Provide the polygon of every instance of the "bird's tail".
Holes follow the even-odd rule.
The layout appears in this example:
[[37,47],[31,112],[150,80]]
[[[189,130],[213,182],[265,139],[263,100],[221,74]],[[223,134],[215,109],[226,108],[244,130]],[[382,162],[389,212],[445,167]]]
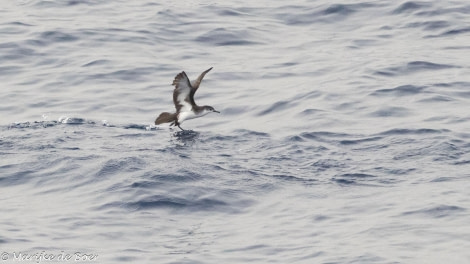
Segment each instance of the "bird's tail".
[[161,113],[155,121],[155,125],[159,125],[159,124],[171,122],[175,123],[177,119],[176,118],[176,113],[172,113],[165,112]]

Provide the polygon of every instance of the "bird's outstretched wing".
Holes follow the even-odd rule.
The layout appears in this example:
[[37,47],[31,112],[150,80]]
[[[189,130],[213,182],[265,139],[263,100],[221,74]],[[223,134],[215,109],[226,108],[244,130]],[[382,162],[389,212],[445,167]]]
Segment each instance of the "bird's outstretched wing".
[[201,82],[204,77],[213,67],[210,68],[200,74],[198,78],[192,82],[191,81],[192,88],[190,96],[191,104],[195,105],[194,96],[195,93],[199,87]]
[[189,80],[185,72],[184,71],[175,76],[173,83],[175,87],[173,94],[173,99],[177,112],[184,111],[190,111],[192,108],[192,103],[190,99],[190,95],[193,89]]

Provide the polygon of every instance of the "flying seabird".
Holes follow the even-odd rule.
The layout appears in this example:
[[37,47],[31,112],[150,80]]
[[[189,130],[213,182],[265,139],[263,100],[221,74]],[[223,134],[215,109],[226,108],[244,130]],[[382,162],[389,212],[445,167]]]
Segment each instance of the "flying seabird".
[[155,125],[171,122],[170,126],[177,126],[184,131],[184,129],[180,126],[183,121],[200,117],[201,117],[211,112],[221,113],[215,110],[212,106],[199,106],[195,103],[194,98],[195,93],[199,87],[201,82],[207,72],[208,73],[212,68],[212,67],[201,73],[197,79],[191,82],[184,71],[176,75],[172,85],[176,86],[173,92],[173,100],[176,109],[176,113],[171,113],[165,112],[161,113],[155,121]]

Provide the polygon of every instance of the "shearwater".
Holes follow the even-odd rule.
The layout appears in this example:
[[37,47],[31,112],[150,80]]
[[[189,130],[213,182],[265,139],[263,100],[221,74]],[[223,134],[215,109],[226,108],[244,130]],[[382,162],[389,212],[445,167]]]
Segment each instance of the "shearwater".
[[195,93],[199,87],[201,82],[207,72],[208,73],[212,68],[212,67],[201,73],[197,79],[191,82],[184,71],[176,75],[176,76],[172,83],[175,87],[173,94],[173,101],[176,109],[176,113],[171,113],[165,112],[161,113],[155,121],[155,125],[171,122],[170,126],[177,126],[184,131],[184,129],[180,126],[183,121],[200,117],[212,112],[221,113],[215,110],[212,106],[199,106],[195,103],[194,98]]

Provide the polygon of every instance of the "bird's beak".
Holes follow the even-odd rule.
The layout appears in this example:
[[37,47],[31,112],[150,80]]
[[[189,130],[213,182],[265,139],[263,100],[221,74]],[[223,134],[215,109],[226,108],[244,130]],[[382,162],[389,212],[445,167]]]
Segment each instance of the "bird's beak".
[[220,112],[216,110],[212,111],[220,114]]

